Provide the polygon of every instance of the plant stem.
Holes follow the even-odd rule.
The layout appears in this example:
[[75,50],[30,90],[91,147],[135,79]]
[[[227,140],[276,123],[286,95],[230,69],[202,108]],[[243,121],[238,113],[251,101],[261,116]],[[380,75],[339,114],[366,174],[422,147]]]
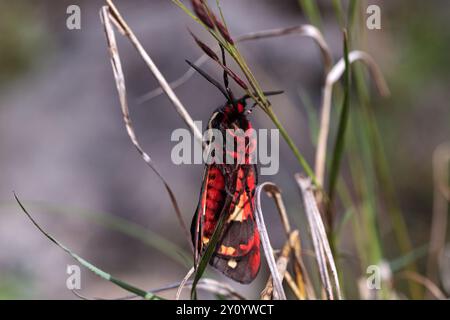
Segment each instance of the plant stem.
[[314,185],[317,185],[316,177],[315,176],[313,172],[313,171],[296,146],[283,126],[276,115],[271,107],[269,107],[266,111],[267,114],[272,121],[279,130],[281,134],[294,154],[298,161],[305,171],[307,175],[311,178]]
[[251,88],[248,93],[266,113],[280,131],[283,137],[294,154],[298,161],[305,171],[305,172],[311,179],[313,183],[316,187],[318,183],[313,171],[296,146],[285,129],[282,125],[272,109],[270,103],[250,69],[246,62],[234,44],[231,44],[226,41],[219,35],[215,29],[211,29],[206,26],[182,3],[178,0],[171,0],[196,21],[202,25],[225,49],[232,57],[239,66],[247,79]]
[[298,149],[286,130],[283,126],[274,112],[268,100],[265,96],[258,83],[247,64],[238,51],[235,46],[229,46],[229,52],[233,57],[238,64],[245,75],[256,95],[249,91],[249,93],[253,98],[260,106],[266,113],[273,122],[278,129],[297,159],[300,164],[311,179],[313,184],[317,186],[317,181],[313,171]]

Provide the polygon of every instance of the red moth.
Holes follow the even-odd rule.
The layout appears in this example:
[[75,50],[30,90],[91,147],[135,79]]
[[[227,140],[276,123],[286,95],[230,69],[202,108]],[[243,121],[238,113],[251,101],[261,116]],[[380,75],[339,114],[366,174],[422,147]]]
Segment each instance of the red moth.
[[[227,134],[232,136],[234,140],[234,147],[230,150],[223,146],[223,161],[219,163],[214,161],[206,165],[198,205],[191,226],[191,233],[195,251],[195,266],[199,258],[204,252],[218,224],[219,219],[223,216],[224,222],[221,234],[209,263],[230,278],[241,283],[248,284],[254,280],[260,270],[260,237],[254,216],[255,204],[255,190],[258,178],[256,165],[251,163],[250,156],[256,145],[256,139],[251,136],[234,135],[234,130],[240,129],[245,132],[253,127],[247,117],[254,105],[248,108],[246,104],[247,96],[235,100],[228,86],[227,72],[223,73],[226,90],[217,82],[196,66],[187,61],[196,70],[223,93],[227,99],[225,105],[217,109],[210,118],[207,129],[218,129],[222,135],[224,146]],[[225,161],[227,155],[233,157],[234,163],[230,164]],[[268,95],[282,92],[269,92]],[[215,142],[208,141],[208,146]]]

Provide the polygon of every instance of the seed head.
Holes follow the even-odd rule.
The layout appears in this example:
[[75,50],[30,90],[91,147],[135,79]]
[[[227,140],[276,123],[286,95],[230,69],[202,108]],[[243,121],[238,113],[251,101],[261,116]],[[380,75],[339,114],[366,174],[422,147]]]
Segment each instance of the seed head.
[[224,39],[229,43],[233,45],[234,45],[234,42],[230,35],[228,30],[226,26],[219,20],[214,16],[214,21],[215,25]]
[[219,61],[219,58],[215,52],[209,47],[204,43],[197,38],[191,31],[189,31],[191,35],[194,39],[198,46],[212,59],[216,61]]
[[207,26],[212,29],[214,28],[214,23],[213,19],[215,20],[215,17],[212,15],[214,18],[211,18],[204,4],[204,0],[192,0],[192,5],[195,13],[198,18]]

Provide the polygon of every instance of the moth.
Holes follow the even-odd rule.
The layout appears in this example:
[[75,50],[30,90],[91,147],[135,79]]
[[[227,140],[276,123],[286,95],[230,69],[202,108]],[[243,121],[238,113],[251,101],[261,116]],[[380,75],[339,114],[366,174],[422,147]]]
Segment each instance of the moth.
[[[253,127],[248,117],[256,103],[249,107],[246,101],[251,97],[247,95],[239,99],[235,99],[228,85],[227,72],[224,72],[224,80],[225,88],[198,67],[187,61],[192,67],[223,93],[227,100],[225,104],[214,111],[208,122],[207,129],[214,129],[222,135],[222,142],[226,141],[228,134],[234,141],[231,148],[224,142],[223,151],[223,161],[210,161],[205,167],[198,204],[191,225],[191,234],[194,247],[194,260],[195,266],[208,245],[220,219],[223,219],[222,231],[209,263],[228,277],[240,283],[247,284],[253,281],[257,275],[261,266],[260,247],[260,237],[254,216],[255,206],[255,189],[258,183],[258,174],[256,164],[251,163],[251,155],[257,142],[255,137],[234,134],[235,130],[240,129],[245,132]],[[213,145],[215,141],[207,141],[207,148]],[[279,94],[283,92],[267,92],[266,95]],[[233,163],[226,162],[227,157],[234,159]],[[217,150],[217,145],[213,149]]]

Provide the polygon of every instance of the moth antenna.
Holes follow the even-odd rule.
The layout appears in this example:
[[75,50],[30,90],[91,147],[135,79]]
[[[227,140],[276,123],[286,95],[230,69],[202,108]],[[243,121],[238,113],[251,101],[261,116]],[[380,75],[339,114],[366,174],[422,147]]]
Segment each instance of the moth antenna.
[[[271,96],[283,94],[285,92],[282,90],[278,90],[276,91],[266,91],[262,93],[266,96]],[[249,94],[244,95],[241,99],[242,100],[246,100],[252,98]]]
[[[225,86],[225,88],[228,92],[229,90],[229,82],[228,75],[225,69],[224,68],[223,77],[224,82]],[[223,65],[226,66],[226,60],[225,51],[222,45],[220,45],[221,52],[222,56]]]
[[284,91],[282,90],[277,90],[275,91],[271,91],[263,92],[265,96],[269,96],[280,95],[284,93]]
[[[228,98],[230,102],[234,102],[234,97],[229,87],[229,83],[228,74],[226,69],[224,69],[223,75],[224,85],[225,83],[225,88],[228,94]],[[223,64],[226,68],[227,67],[226,60],[226,56],[224,48],[221,44],[220,46],[222,57]]]
[[[265,96],[270,96],[282,94],[285,92],[281,90],[277,90],[279,91],[271,91],[263,92]],[[251,114],[254,108],[257,104],[257,102],[255,102],[252,106],[247,109],[246,114]],[[241,98],[241,100],[246,100],[252,97],[248,94]]]
[[221,91],[221,93],[225,96],[228,101],[229,99],[229,97],[226,90],[221,86],[222,85],[210,76],[203,70],[199,67],[194,64],[188,60],[185,60],[188,64],[202,76],[209,82]]

